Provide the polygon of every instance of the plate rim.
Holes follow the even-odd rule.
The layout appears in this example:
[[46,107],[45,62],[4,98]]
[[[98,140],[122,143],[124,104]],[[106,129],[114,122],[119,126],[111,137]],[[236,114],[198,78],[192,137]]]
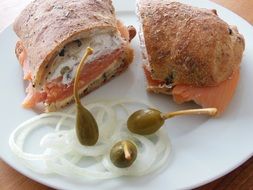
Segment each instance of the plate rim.
[[[27,172],[22,170],[22,168],[20,168],[16,167],[9,162],[0,152],[0,159],[1,159],[9,166],[23,175],[37,182],[42,184],[56,189],[60,187],[59,186],[51,184],[49,181],[49,183],[46,181],[48,180],[41,177],[40,178],[32,176],[32,173],[34,172]],[[215,176],[209,179],[204,180],[200,181],[194,185],[186,187],[187,188],[191,189],[199,187],[214,181],[226,175],[237,168],[243,164],[249,159],[253,156],[253,151],[252,153],[247,156],[249,157],[247,157],[240,162],[232,167],[226,171],[224,171],[218,175]],[[212,4],[219,7],[224,10],[228,11],[246,24],[252,29],[253,29],[253,27],[251,23],[248,23],[250,22],[233,11],[221,5],[214,2],[207,0],[202,1],[205,2],[210,3]],[[0,32],[0,36],[12,27],[12,24],[10,24],[2,30]],[[129,10],[125,11],[115,11],[118,12],[129,12]],[[134,10],[130,11],[133,12],[134,12]]]

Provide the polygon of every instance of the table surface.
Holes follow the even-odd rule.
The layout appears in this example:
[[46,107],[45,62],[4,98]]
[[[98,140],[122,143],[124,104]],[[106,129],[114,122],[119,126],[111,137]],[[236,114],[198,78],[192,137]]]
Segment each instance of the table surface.
[[[229,174],[211,183],[201,187],[196,190],[229,190],[234,189],[249,190],[253,190],[253,157],[248,161],[238,168]],[[6,164],[0,160],[0,189],[3,190],[15,189],[28,190],[47,190],[51,189],[32,180],[20,174]],[[14,20],[14,19],[19,12],[30,0],[0,0],[0,31]],[[253,4],[253,0],[211,0],[228,8],[247,20],[249,23],[253,24],[253,10],[252,12]],[[8,19],[5,18],[8,14]]]

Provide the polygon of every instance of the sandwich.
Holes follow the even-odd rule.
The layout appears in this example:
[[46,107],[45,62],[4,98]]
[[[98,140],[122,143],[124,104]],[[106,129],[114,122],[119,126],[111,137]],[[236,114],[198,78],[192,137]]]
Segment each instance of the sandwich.
[[236,89],[240,75],[240,65],[245,47],[245,43],[244,39],[235,26],[231,26],[218,17],[217,11],[194,7],[177,2],[166,0],[138,0],[137,5],[137,13],[141,24],[140,37],[143,58],[144,70],[147,80],[147,90],[156,93],[172,95],[175,102],[180,104],[189,101],[193,101],[203,107],[216,107],[221,115],[223,113],[231,101]]
[[16,45],[16,55],[23,68],[24,74],[24,80],[28,81],[27,95],[23,103],[24,108],[33,108],[42,104],[46,111],[55,111],[67,105],[73,101],[73,83],[77,67],[87,47],[93,48],[94,52],[89,58],[81,73],[78,89],[80,95],[85,95],[126,70],[133,60],[134,53],[130,46],[130,42],[135,35],[135,29],[132,27],[126,27],[120,21],[116,19],[114,7],[111,0],[76,0],[68,1],[46,0],[35,0],[27,6],[16,20],[14,24],[14,30],[19,39]]

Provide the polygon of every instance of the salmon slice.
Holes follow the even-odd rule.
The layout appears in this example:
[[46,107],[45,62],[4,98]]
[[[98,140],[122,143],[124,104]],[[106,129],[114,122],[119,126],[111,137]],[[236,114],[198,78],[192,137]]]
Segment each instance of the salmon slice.
[[232,76],[227,80],[223,82],[217,86],[209,87],[197,87],[185,85],[176,85],[173,89],[172,93],[174,101],[179,104],[190,101],[193,101],[199,105],[201,105],[203,108],[214,107],[218,109],[218,115],[221,115],[225,110],[229,104],[232,99],[236,89],[240,77],[240,73],[239,68],[238,70],[234,72]]
[[[101,75],[113,62],[119,58],[122,53],[122,51],[120,50],[116,50],[115,52],[91,63],[85,65],[81,73],[78,89],[80,89],[84,87]],[[62,100],[72,95],[73,93],[73,82],[69,85],[65,85],[60,82],[59,83],[60,77],[53,82],[47,83],[46,86],[45,91],[47,94],[46,103],[50,104],[51,103]]]
[[28,108],[33,108],[36,104],[45,100],[47,96],[45,92],[41,93],[43,92],[36,92],[34,88],[32,87],[32,83],[30,83],[26,90],[27,94],[27,95],[22,104],[23,107]]

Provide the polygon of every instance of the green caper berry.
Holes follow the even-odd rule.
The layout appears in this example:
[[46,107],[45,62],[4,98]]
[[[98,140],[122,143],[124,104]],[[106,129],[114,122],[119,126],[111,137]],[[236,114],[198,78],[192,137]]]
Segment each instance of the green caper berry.
[[132,142],[128,140],[124,140],[115,144],[112,148],[110,153],[110,157],[111,161],[116,167],[121,168],[125,168],[129,167],[133,164],[137,157],[137,149],[136,145]]
[[140,110],[132,114],[129,118],[127,122],[128,129],[132,132],[141,135],[149,135],[154,133],[160,129],[163,125],[165,121],[162,117],[160,111],[153,109],[150,109],[146,110]]

